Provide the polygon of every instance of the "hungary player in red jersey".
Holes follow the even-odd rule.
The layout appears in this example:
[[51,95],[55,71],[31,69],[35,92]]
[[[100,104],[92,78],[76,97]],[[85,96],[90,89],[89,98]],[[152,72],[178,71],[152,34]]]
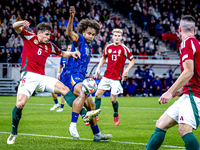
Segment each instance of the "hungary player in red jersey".
[[12,131],[7,141],[7,144],[14,144],[17,134],[18,125],[22,114],[22,110],[25,105],[27,101],[34,91],[37,88],[43,91],[47,91],[53,93],[60,94],[64,96],[70,91],[66,86],[57,79],[50,77],[45,76],[44,69],[47,57],[51,54],[56,54],[64,58],[68,58],[72,56],[75,58],[80,58],[80,52],[64,52],[54,45],[53,43],[49,42],[50,37],[52,28],[48,23],[41,23],[36,26],[37,31],[37,35],[26,30],[26,27],[29,27],[29,22],[25,20],[26,21],[20,21],[13,23],[13,27],[17,32],[23,38],[24,44],[22,53],[22,57],[21,78],[20,83],[18,88],[16,105],[13,110],[12,115]]
[[[95,99],[96,109],[99,109],[101,104],[101,97],[106,90],[110,90],[111,87],[111,95],[110,99],[113,105],[114,113],[114,125],[117,126],[119,125],[118,103],[117,99],[118,95],[118,94],[123,93],[123,89],[121,84],[121,80],[126,80],[128,75],[128,71],[131,69],[135,62],[133,56],[128,47],[121,43],[123,33],[124,32],[120,29],[115,28],[112,32],[112,35],[113,43],[106,46],[104,52],[103,56],[99,64],[95,73],[95,79],[100,72],[100,69],[103,65],[105,63],[106,59],[108,59],[106,72],[105,72],[104,76],[100,82],[98,86],[98,89],[95,95]],[[124,73],[123,71],[125,64],[126,59],[127,57],[130,61],[129,66],[125,69]]]
[[156,124],[156,128],[154,133],[151,136],[147,144],[146,150],[151,150],[158,149],[161,145],[164,140],[166,132],[168,129],[178,124],[179,128],[179,132],[185,144],[186,150],[199,150],[199,144],[197,139],[193,133],[193,129],[197,129],[199,124],[200,108],[200,81],[199,83],[200,75],[200,62],[199,64],[200,56],[200,43],[194,36],[195,30],[196,32],[195,25],[195,18],[189,15],[186,15],[181,18],[179,29],[179,36],[182,41],[180,48],[180,56],[181,74],[174,84],[160,97],[159,102],[164,104],[168,102],[170,98],[174,98],[176,96],[183,94],[180,98],[171,105],[159,119]]

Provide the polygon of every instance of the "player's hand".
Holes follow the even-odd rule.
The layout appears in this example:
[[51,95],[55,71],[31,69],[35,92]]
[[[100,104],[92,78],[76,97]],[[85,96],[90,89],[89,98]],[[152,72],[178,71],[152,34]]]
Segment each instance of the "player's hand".
[[60,79],[60,75],[58,75],[57,74],[56,79]]
[[97,68],[97,69],[95,73],[94,78],[97,78],[100,73],[100,69]]
[[74,6],[70,6],[69,11],[71,17],[74,17],[76,12],[75,9],[75,7]]
[[74,52],[72,52],[72,57],[74,57],[76,59],[81,58],[81,53],[78,51]]
[[30,26],[30,23],[26,20],[23,21],[23,26],[27,28]]
[[173,94],[172,95],[172,99],[177,96],[180,96],[183,92],[183,90],[181,89],[179,90],[178,90]]
[[167,103],[168,103],[169,99],[172,98],[172,94],[167,91],[168,92],[166,92],[163,94],[162,95],[159,99],[159,104],[164,103],[162,104]]
[[127,78],[128,74],[129,73],[125,70],[122,75],[122,79],[124,82]]

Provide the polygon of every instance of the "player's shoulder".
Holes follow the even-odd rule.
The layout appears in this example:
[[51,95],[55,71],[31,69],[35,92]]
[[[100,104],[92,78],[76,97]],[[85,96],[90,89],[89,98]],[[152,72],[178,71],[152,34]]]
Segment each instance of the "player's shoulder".
[[121,43],[121,47],[125,50],[130,51],[130,50],[126,45],[122,44]]
[[199,41],[194,37],[188,37],[183,41],[182,41],[181,45],[181,49],[190,47],[194,47],[194,45],[199,44]]
[[114,43],[111,43],[107,45],[106,44],[105,49],[107,49],[112,48],[114,45]]

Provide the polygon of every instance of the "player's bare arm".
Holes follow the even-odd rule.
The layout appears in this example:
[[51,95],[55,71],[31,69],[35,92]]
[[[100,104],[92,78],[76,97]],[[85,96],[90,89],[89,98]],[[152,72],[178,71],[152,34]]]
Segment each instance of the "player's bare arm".
[[102,58],[95,72],[95,76],[93,77],[97,78],[98,74],[100,74],[100,69],[104,64],[106,60],[106,57],[102,57]]
[[74,17],[76,12],[74,6],[70,6],[70,7],[69,11],[70,15],[67,27],[67,34],[70,40],[73,42],[77,39],[78,35],[73,31],[73,23]]
[[60,79],[60,76],[62,68],[59,64],[58,72],[56,78],[56,79]]
[[65,58],[74,57],[76,59],[81,58],[81,55],[79,51],[73,52],[65,52],[63,50],[59,56]]
[[29,27],[30,23],[28,21],[24,20],[25,21],[18,21],[13,24],[13,28],[18,32],[16,33],[21,33],[22,29],[22,27]]
[[125,70],[122,75],[122,79],[123,81],[127,79],[128,73],[131,68],[132,68],[135,63],[134,57],[130,62],[128,66]]
[[184,86],[192,77],[194,73],[194,67],[193,62],[194,64],[193,60],[185,60],[187,61],[183,62],[183,66],[184,70],[174,84],[170,87],[168,91],[166,92],[160,97],[159,101],[160,105],[162,101],[162,103],[167,103],[169,99],[173,97],[173,96],[177,91],[178,90]]

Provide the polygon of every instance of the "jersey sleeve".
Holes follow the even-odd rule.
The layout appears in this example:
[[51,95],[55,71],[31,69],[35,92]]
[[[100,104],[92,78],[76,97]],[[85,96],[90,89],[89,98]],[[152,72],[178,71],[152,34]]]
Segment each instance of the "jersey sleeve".
[[103,57],[107,58],[105,57],[107,57],[107,54],[108,50],[107,52],[108,48],[106,47],[108,47],[107,45],[104,49]]
[[51,54],[53,54],[60,55],[62,51],[60,48],[59,48],[54,44],[50,42],[51,48]]
[[63,67],[63,58],[61,58],[60,61],[60,67]]
[[193,41],[194,40],[188,40],[182,43],[184,44],[181,46],[181,50],[182,56],[181,61],[183,62],[188,59],[194,60],[194,54],[196,53],[196,49],[194,44]]
[[129,48],[127,47],[124,48],[125,52],[125,55],[130,61],[134,58]]
[[28,31],[26,29],[22,28],[22,32],[20,34],[23,40],[29,40],[35,36],[36,36],[36,34]]
[[81,44],[84,40],[84,37],[81,35],[79,33],[76,39],[73,43],[74,47],[76,47],[78,51],[78,48]]

